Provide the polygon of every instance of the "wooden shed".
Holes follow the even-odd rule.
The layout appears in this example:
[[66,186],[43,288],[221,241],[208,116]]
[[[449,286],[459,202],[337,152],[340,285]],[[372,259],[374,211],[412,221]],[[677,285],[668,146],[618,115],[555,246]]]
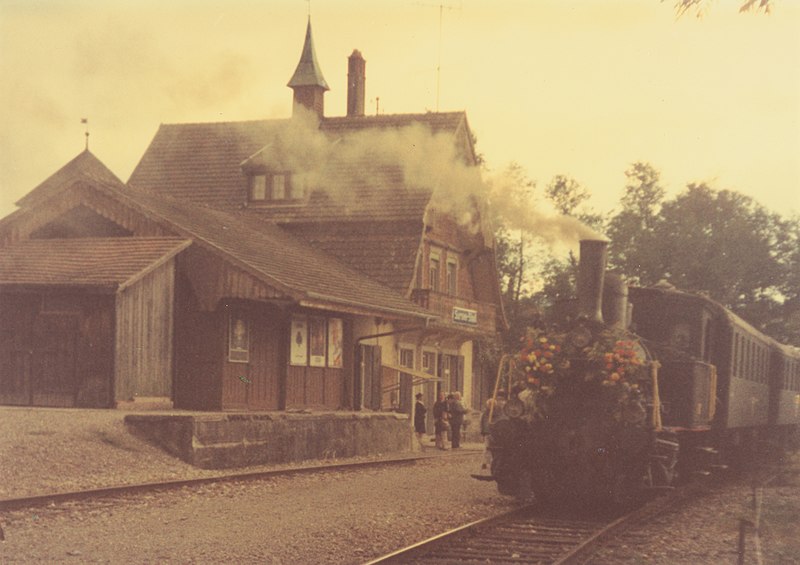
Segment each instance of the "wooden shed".
[[45,239],[24,241],[0,251],[0,403],[19,405],[109,407],[133,397],[170,397],[172,392],[172,361],[174,256],[189,245],[190,241],[178,238],[126,238]]

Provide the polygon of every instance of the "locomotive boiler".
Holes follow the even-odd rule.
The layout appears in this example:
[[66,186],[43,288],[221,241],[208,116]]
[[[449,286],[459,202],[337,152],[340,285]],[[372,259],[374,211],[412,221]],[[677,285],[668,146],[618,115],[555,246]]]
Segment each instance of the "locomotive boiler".
[[766,437],[796,438],[800,415],[800,354],[797,349],[779,345],[706,296],[679,291],[664,283],[651,288],[628,288],[619,277],[605,275],[607,242],[596,240],[581,241],[577,299],[572,305],[562,306],[555,322],[546,329],[530,329],[521,341],[519,353],[504,357],[495,390],[498,409],[491,414],[489,445],[492,455],[491,477],[502,494],[533,495],[540,500],[567,500],[623,503],[639,496],[644,490],[668,488],[680,477],[721,468],[718,456],[721,449],[749,457]]

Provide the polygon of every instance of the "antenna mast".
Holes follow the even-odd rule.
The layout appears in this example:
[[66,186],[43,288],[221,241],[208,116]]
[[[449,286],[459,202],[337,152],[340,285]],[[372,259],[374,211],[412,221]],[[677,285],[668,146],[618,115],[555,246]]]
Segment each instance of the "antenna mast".
[[443,13],[444,9],[452,10],[457,9],[461,9],[462,6],[448,5],[441,2],[437,5],[429,4],[419,4],[421,5],[431,7],[439,7],[439,27],[438,52],[436,74],[436,112],[439,112],[440,87],[441,64],[442,50],[442,39]]

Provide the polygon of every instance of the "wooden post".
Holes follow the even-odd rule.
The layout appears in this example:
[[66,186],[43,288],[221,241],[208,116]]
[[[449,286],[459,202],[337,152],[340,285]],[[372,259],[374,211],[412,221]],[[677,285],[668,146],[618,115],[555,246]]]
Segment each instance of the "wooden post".
[[751,524],[748,520],[742,518],[739,523],[739,527],[738,554],[738,565],[745,565],[745,556],[746,534],[747,526]]

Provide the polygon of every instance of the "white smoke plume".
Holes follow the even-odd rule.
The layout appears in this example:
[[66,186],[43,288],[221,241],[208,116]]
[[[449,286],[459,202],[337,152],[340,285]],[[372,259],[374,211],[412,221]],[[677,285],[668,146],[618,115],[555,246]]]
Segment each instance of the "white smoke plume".
[[543,204],[520,198],[511,185],[513,179],[501,174],[483,180],[479,167],[469,165],[460,153],[452,133],[432,132],[429,127],[418,122],[406,126],[365,128],[339,133],[335,131],[321,132],[315,114],[298,107],[295,115],[263,152],[266,159],[275,166],[296,172],[296,177],[308,187],[325,191],[332,200],[346,207],[357,205],[357,195],[353,190],[353,184],[363,184],[378,190],[398,186],[396,175],[402,174],[402,183],[411,191],[421,190],[432,194],[432,206],[439,212],[449,213],[463,225],[477,229],[479,217],[486,215],[481,210],[482,203],[488,203],[506,226],[541,238],[550,245],[559,244],[574,246],[581,239],[606,239],[576,218],[561,215]]

